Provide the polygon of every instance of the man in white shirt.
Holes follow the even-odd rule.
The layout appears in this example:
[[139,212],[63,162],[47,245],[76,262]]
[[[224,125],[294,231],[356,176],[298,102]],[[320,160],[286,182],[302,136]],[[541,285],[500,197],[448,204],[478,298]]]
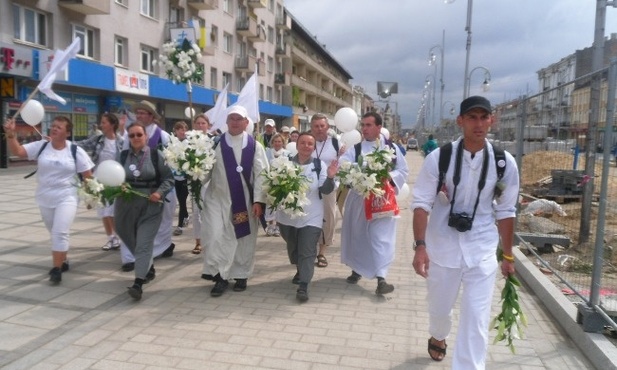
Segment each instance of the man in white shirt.
[[[501,264],[501,272],[506,277],[514,272],[514,258],[512,254],[513,231],[519,188],[518,170],[514,159],[507,151],[501,159],[497,159],[494,147],[485,139],[494,120],[490,102],[483,97],[471,96],[461,103],[457,124],[462,130],[463,136],[452,143],[449,165],[445,175],[439,167],[440,156],[448,152],[444,146],[431,152],[425,159],[413,189],[413,225],[415,241],[413,265],[416,273],[427,279],[427,294],[429,317],[429,334],[428,349],[430,357],[436,361],[442,361],[446,354],[446,340],[452,327],[452,310],[462,285],[460,317],[452,369],[484,369],[488,339],[488,330],[494,284],[498,265],[496,251],[500,241],[504,258]],[[499,167],[504,176],[499,180]]]
[[[311,134],[316,138],[315,149],[312,154],[313,158],[317,158],[327,164],[337,160],[339,156],[343,152],[344,148],[339,148],[339,144],[336,138],[333,138],[328,135],[329,125],[327,116],[320,113],[316,113],[311,118]],[[324,214],[322,234],[319,239],[319,248],[317,258],[317,266],[323,268],[328,266],[328,261],[326,257],[326,253],[327,247],[333,243],[334,232],[336,224],[336,191],[337,185],[331,193],[326,194],[322,194]]]

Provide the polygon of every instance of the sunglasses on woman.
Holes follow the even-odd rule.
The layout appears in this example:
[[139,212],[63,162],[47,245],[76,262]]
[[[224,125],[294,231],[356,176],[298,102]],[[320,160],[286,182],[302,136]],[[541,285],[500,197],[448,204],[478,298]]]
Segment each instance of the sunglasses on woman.
[[140,138],[145,134],[141,133],[132,133],[127,136],[131,139],[132,139],[136,137]]

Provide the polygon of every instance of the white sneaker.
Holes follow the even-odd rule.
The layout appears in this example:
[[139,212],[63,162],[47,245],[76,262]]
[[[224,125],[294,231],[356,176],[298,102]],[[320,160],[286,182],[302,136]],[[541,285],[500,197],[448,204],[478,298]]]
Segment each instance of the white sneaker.
[[280,230],[278,226],[274,226],[274,229],[273,234],[275,237],[279,237],[280,235]]
[[181,227],[178,227],[174,230],[173,235],[176,236],[182,235],[183,231]]
[[266,229],[266,235],[269,236],[273,236],[274,232],[273,225],[268,225]]
[[120,242],[119,238],[116,236],[114,236],[111,241],[112,242],[111,247],[111,249],[119,249],[121,245]]
[[102,250],[107,251],[111,250],[113,245],[112,241],[110,238],[101,248]]

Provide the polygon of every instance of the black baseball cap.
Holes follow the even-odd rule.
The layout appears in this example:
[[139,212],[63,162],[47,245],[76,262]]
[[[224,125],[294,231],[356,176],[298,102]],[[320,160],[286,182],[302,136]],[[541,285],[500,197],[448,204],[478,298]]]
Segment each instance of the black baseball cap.
[[471,96],[462,101],[460,105],[460,111],[459,115],[462,115],[471,110],[475,108],[481,108],[485,110],[489,113],[492,113],[491,103],[486,98],[479,96]]

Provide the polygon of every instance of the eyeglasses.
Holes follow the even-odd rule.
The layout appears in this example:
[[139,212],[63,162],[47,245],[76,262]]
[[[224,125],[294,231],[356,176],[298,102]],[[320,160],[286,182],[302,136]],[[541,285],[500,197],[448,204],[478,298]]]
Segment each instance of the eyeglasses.
[[132,133],[127,136],[131,139],[132,139],[136,137],[140,138],[145,135],[142,133]]

